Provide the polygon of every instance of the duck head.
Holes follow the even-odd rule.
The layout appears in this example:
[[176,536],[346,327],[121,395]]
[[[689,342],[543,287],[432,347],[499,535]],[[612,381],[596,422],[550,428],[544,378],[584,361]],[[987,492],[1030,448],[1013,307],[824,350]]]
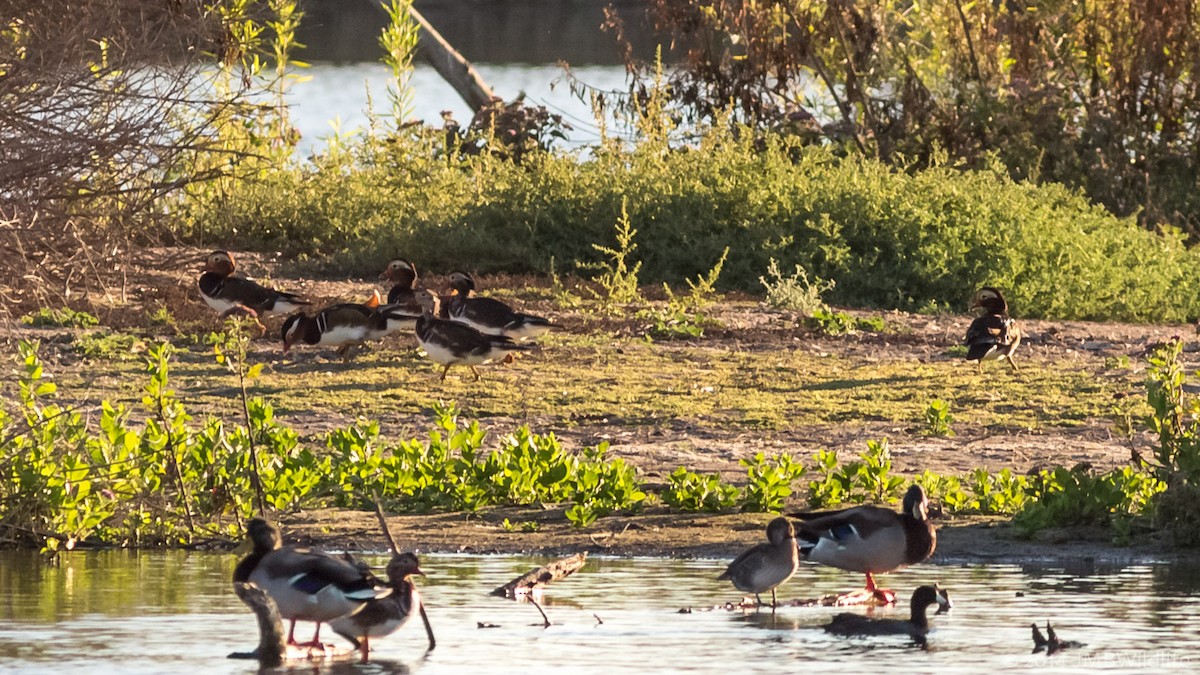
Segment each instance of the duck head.
[[301,312],[287,318],[284,323],[281,330],[281,336],[283,343],[283,353],[287,354],[291,346],[302,339],[308,324],[313,320]]
[[929,504],[928,499],[922,487],[915,484],[908,489],[903,500],[903,513],[907,516],[918,522],[924,522],[928,520],[928,510]]
[[449,289],[455,294],[465,297],[469,297],[476,287],[472,276],[465,272],[459,271],[455,271],[450,273],[447,284]]
[[419,560],[415,553],[405,552],[393,557],[386,567],[386,571],[389,581],[396,583],[410,576],[417,575],[426,575],[419,567]]
[[279,530],[265,519],[260,517],[254,517],[247,524],[247,537],[253,545],[255,551],[262,552],[274,550],[280,547],[281,541]]
[[999,290],[993,287],[982,287],[974,296],[971,309],[982,308],[993,314],[1007,314],[1007,304],[1003,296]]
[[932,606],[937,605],[939,614],[953,608],[947,591],[940,588],[937,584],[920,586],[914,591],[911,601],[913,611],[923,611],[927,608]]
[[219,250],[209,254],[203,259],[204,265],[202,272],[210,272],[225,276],[232,274],[235,270],[235,264],[232,256],[229,252]]
[[402,258],[398,258],[390,261],[385,269],[380,275],[380,280],[388,280],[400,285],[416,289],[417,272],[412,262]]
[[796,538],[794,526],[790,520],[786,518],[781,517],[773,520],[769,523],[766,530],[768,540],[773,544],[778,545]]

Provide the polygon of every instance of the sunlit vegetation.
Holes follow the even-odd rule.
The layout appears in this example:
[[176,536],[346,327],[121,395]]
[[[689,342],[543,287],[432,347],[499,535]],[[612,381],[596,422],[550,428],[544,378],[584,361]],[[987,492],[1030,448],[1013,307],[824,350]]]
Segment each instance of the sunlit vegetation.
[[[864,452],[845,460],[835,450],[820,450],[807,462],[787,454],[743,458],[744,480],[732,483],[679,466],[663,490],[650,492],[636,464],[608,456],[606,444],[574,450],[526,425],[495,438],[476,422],[463,420],[455,406],[434,406],[432,427],[422,436],[400,441],[382,437],[378,424],[363,419],[308,440],[279,421],[269,400],[247,394],[246,385],[262,377],[262,367],[246,362],[245,341],[236,334],[217,344],[214,353],[238,381],[244,406],[240,421],[195,420],[173,390],[170,374],[174,351],[168,344],[152,345],[145,358],[141,402],[134,407],[104,402],[96,420],[58,403],[58,387],[49,379],[34,344],[21,342],[17,406],[0,414],[3,520],[8,544],[38,545],[50,553],[85,542],[121,545],[176,544],[235,531],[239,522],[260,510],[283,512],[328,506],[365,508],[374,494],[392,511],[473,510],[495,505],[563,504],[563,518],[582,528],[613,512],[631,513],[656,500],[681,511],[730,511],[779,512],[790,506],[819,508],[898,501],[909,480],[894,473],[887,440],[868,442]],[[1097,473],[1086,467],[1046,469],[1028,476],[978,469],[959,477],[926,471],[915,478],[947,514],[1009,514],[1021,531],[1082,524],[1112,527],[1117,542],[1127,542],[1136,531],[1163,528],[1184,538],[1192,520],[1177,505],[1192,494],[1197,455],[1196,430],[1176,412],[1195,404],[1183,399],[1178,344],[1164,346],[1152,359],[1149,427],[1160,432],[1160,446],[1141,465]]]

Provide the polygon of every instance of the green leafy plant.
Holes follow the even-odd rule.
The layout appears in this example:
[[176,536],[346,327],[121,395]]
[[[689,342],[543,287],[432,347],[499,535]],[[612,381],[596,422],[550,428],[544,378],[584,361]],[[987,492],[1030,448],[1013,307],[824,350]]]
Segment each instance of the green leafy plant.
[[641,269],[641,262],[632,263],[630,257],[638,245],[633,241],[638,231],[632,227],[628,213],[626,201],[622,200],[620,215],[615,226],[616,238],[616,249],[595,243],[591,246],[609,259],[604,262],[580,264],[580,269],[599,271],[595,280],[604,293],[592,292],[596,298],[600,299],[610,308],[635,302],[641,299],[639,288],[639,273]]
[[932,436],[951,436],[955,434],[951,428],[954,418],[950,411],[950,403],[940,399],[932,399],[925,410],[925,433]]
[[804,323],[809,328],[830,336],[844,335],[855,331],[857,324],[853,317],[844,312],[836,312],[823,307],[815,311],[810,317],[806,318]]
[[71,327],[84,328],[99,325],[99,320],[94,315],[81,311],[76,311],[65,307],[60,309],[42,308],[37,311],[24,315],[20,319],[20,324],[36,327]]
[[781,453],[768,458],[761,452],[757,452],[752,458],[739,460],[739,464],[747,469],[747,483],[743,490],[740,502],[743,511],[760,512],[780,512],[791,495],[793,482],[805,475],[807,469],[790,455]]
[[1128,467],[1098,474],[1084,464],[1071,469],[1060,467],[1050,470],[1042,470],[1030,480],[1027,490],[1029,498],[1012,523],[1027,535],[1049,527],[1061,527],[1087,525],[1098,526],[1116,526],[1115,532],[1118,543],[1128,543],[1131,521],[1140,514],[1146,513],[1151,504],[1167,487],[1154,477]]
[[796,265],[793,274],[784,277],[779,269],[778,262],[772,257],[767,268],[767,277],[759,277],[759,282],[766,290],[766,304],[771,307],[795,311],[804,316],[814,316],[817,312],[828,311],[822,298],[823,294],[833,289],[836,284],[831,280],[825,280],[815,277],[810,281],[808,273],[802,266]]
[[138,336],[121,333],[110,333],[94,331],[77,335],[72,341],[72,349],[83,357],[113,360],[133,359],[143,341]]
[[888,328],[886,321],[881,317],[862,317],[855,320],[856,329],[864,331],[880,333],[885,332]]
[[663,502],[672,507],[682,511],[693,512],[697,511],[718,512],[735,506],[739,502],[740,491],[737,487],[723,482],[717,474],[699,475],[683,467],[679,467],[670,475],[668,485],[661,495]]

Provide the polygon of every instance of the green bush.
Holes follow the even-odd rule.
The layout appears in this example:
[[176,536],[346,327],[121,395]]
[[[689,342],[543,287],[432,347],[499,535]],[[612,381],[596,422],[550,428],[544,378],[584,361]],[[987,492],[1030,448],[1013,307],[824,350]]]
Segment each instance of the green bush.
[[341,274],[377,273],[391,256],[403,254],[430,270],[449,270],[472,260],[478,271],[549,271],[551,259],[589,265],[609,261],[615,221],[636,225],[637,247],[627,268],[640,264],[641,282],[679,284],[702,275],[730,248],[720,281],[727,287],[754,291],[774,259],[781,270],[799,266],[815,277],[836,282],[827,299],[838,304],[914,310],[933,305],[965,306],[971,290],[985,283],[1004,287],[1016,316],[1082,319],[1179,320],[1200,317],[1200,296],[1175,292],[1200,282],[1200,266],[1177,235],[1144,232],[1132,219],[1116,219],[1064,187],[1015,183],[1000,172],[956,170],[938,166],[910,175],[872,160],[839,157],[827,150],[776,139],[759,148],[749,140],[713,130],[689,151],[666,151],[644,145],[626,149],[605,143],[585,159],[569,153],[534,152],[518,166],[485,154],[463,157],[448,155],[441,135],[396,136],[388,144],[354,141],[304,167],[265,171],[257,181],[226,185],[218,196],[198,189],[178,205],[180,234],[193,241],[237,247],[271,246],[320,257]]

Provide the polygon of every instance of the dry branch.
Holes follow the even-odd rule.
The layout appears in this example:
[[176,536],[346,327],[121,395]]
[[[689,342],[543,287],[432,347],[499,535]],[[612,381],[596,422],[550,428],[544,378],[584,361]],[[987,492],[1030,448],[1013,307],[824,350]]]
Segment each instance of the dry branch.
[[254,584],[234,582],[234,590],[238,597],[253,611],[257,618],[260,632],[260,644],[251,654],[230,654],[230,658],[257,658],[262,666],[268,668],[278,667],[283,663],[287,650],[281,619],[275,603],[267,593]]
[[582,568],[586,561],[587,552],[582,552],[577,554],[556,560],[544,566],[535,569],[493,590],[490,595],[501,597],[516,598],[525,595],[549,583],[563,579],[569,576]]

